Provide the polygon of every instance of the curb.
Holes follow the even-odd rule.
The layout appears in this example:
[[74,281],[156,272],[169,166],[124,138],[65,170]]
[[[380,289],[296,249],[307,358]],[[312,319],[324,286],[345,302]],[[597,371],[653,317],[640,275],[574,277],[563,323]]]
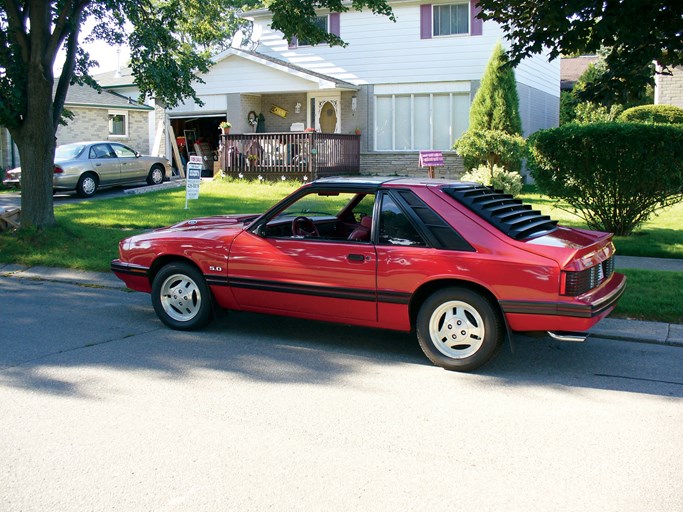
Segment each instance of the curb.
[[[683,325],[644,321],[613,318],[605,318],[597,325],[588,331],[591,338],[611,339],[621,341],[683,347]],[[85,271],[61,268],[43,267],[26,267],[18,265],[0,263],[0,276],[23,279],[51,281],[82,286],[86,286],[120,290],[128,290],[122,282],[112,273]]]

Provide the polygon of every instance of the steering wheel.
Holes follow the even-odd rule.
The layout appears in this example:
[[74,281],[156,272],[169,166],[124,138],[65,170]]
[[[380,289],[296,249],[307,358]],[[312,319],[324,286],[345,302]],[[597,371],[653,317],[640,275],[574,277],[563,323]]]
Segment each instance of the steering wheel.
[[303,216],[299,216],[294,218],[292,222],[292,233],[294,236],[313,237],[320,237],[319,232],[316,226],[312,220],[307,217]]

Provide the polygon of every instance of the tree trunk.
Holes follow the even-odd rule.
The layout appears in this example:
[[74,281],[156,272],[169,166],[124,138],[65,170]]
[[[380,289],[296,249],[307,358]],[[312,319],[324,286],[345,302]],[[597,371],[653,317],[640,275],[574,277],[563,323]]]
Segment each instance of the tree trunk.
[[21,161],[21,188],[22,192],[21,205],[21,227],[47,227],[55,224],[53,205],[53,183],[54,155],[56,144],[55,133],[56,129],[53,122],[53,106],[52,99],[53,79],[51,70],[43,71],[40,66],[30,66],[27,90],[27,106],[26,115],[20,127],[11,131],[18,148]]

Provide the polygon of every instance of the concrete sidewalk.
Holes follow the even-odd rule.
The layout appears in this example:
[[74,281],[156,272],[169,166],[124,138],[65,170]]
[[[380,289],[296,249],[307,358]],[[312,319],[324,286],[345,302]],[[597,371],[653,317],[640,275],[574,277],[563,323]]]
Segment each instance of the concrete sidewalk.
[[[606,318],[589,331],[592,337],[614,339],[626,341],[676,346],[683,347],[683,325],[612,318]],[[41,267],[37,266],[29,268],[17,265],[0,263],[0,276],[61,282],[77,285],[117,289],[125,289],[124,284],[113,273],[84,271],[60,268]],[[618,257],[617,268],[643,268],[655,270],[678,270],[683,271],[683,260],[663,260],[656,258],[640,258]],[[624,262],[622,258],[630,258]]]

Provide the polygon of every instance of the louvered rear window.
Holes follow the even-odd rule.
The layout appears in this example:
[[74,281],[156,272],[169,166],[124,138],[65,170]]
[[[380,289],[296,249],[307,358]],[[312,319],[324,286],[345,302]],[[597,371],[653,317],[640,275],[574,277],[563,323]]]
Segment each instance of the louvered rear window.
[[450,186],[443,189],[446,193],[468,208],[473,212],[508,236],[517,240],[524,239],[548,233],[556,228],[557,222],[546,215],[537,210],[533,210],[531,206],[523,204],[521,200],[513,198],[513,196],[482,185],[466,184]]

